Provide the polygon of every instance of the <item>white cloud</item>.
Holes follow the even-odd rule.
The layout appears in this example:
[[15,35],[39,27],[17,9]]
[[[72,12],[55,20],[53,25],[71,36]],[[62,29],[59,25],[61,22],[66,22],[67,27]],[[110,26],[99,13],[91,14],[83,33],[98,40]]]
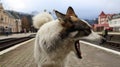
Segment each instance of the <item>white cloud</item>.
[[22,10],[26,8],[26,4],[25,4],[24,0],[6,0],[2,1],[5,3],[5,6],[6,4],[8,9],[17,10]]
[[98,15],[101,11],[103,11],[107,13],[113,13],[120,12],[120,6],[119,8],[120,4],[120,0],[2,0],[3,4],[4,5],[6,9],[12,9],[16,11],[29,12],[29,13],[33,11],[37,11],[40,12],[44,10],[45,9],[49,10],[47,11],[53,11],[51,10],[55,9],[61,12],[65,13],[68,7],[68,6],[72,6],[77,14],[81,16],[79,17],[89,17],[93,16],[93,17]]

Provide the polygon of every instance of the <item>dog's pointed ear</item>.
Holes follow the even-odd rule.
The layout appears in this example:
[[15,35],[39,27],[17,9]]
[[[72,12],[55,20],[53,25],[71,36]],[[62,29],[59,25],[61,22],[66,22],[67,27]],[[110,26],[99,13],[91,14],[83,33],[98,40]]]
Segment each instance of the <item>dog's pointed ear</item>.
[[69,7],[67,11],[66,15],[71,16],[76,16],[77,17],[72,7]]
[[65,14],[63,14],[59,12],[56,10],[54,10],[57,17],[60,21],[63,21],[65,17]]

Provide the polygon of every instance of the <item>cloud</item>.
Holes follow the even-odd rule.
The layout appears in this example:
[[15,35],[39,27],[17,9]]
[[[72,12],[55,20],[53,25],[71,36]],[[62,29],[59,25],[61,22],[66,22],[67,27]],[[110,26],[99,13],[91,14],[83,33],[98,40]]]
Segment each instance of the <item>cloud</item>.
[[11,0],[5,0],[3,1],[7,7],[7,9],[16,10],[22,10],[26,8],[26,4],[25,4],[24,0],[13,0],[15,1]]
[[2,2],[3,2],[6,9],[10,9],[10,8],[17,11],[27,12],[31,13],[29,12],[36,11],[40,12],[43,11],[45,9],[52,12],[53,9],[55,9],[63,13],[66,13],[66,11],[68,7],[68,6],[72,6],[77,14],[81,17],[83,18],[92,17],[90,18],[97,17],[101,11],[103,11],[107,13],[119,13],[120,11],[120,0],[2,0]]

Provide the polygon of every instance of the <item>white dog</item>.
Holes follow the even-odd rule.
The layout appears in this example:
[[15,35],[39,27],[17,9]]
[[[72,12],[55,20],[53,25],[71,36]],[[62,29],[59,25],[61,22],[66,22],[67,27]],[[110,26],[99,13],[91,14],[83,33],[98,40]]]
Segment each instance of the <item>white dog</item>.
[[52,16],[51,15],[47,13],[43,13],[39,14],[34,17],[33,18],[33,23],[36,28],[39,28],[38,32],[36,36],[35,42],[34,55],[36,61],[38,65],[38,67],[64,67],[64,61],[68,54],[72,51],[74,51],[74,52],[78,58],[82,58],[81,55],[81,53],[79,47],[79,38],[87,36],[91,37],[91,36],[95,35],[96,38],[93,39],[99,38],[98,39],[100,38],[100,36],[94,33],[94,35],[92,29],[91,31],[91,26],[85,21],[79,19],[72,8],[73,7],[69,7],[66,14],[63,14],[55,10],[56,15],[58,19],[54,20]]

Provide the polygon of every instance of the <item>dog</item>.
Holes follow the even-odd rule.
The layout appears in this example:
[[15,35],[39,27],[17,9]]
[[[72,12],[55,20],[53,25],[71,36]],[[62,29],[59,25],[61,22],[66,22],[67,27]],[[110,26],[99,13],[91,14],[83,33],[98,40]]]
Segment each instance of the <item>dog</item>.
[[35,60],[38,65],[38,67],[65,67],[64,61],[65,63],[65,58],[68,56],[71,51],[72,51],[76,54],[76,58],[77,56],[80,60],[82,58],[80,49],[79,40],[80,38],[84,37],[88,37],[88,38],[93,36],[94,35],[95,37],[89,39],[97,40],[95,39],[100,39],[100,36],[96,34],[92,31],[92,27],[85,21],[78,18],[74,11],[72,7],[69,7],[67,10],[66,14],[64,14],[56,10],[54,10],[57,17],[57,18],[55,21],[53,18],[49,13],[45,12],[37,15],[33,17],[33,24],[35,27],[39,29],[36,35],[35,42],[34,52],[34,56]]

